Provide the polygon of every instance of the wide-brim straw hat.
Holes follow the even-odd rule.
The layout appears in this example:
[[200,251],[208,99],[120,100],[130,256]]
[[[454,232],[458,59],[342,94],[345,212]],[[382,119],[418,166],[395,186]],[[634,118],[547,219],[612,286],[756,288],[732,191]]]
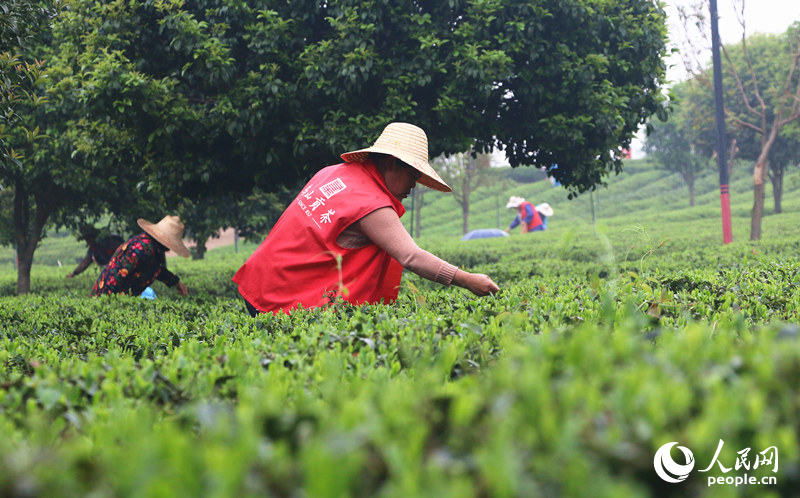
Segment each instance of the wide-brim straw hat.
[[451,192],[452,190],[440,177],[428,162],[428,143],[426,134],[421,128],[407,123],[395,122],[388,125],[371,147],[341,154],[342,159],[348,162],[364,162],[370,153],[388,154],[419,171],[422,175],[418,182],[423,185],[441,192]]
[[142,218],[137,219],[138,225],[147,233],[153,237],[159,242],[180,256],[187,258],[190,256],[190,251],[184,244],[182,240],[184,229],[184,225],[180,220],[178,216],[167,215],[160,221],[156,225]]
[[553,208],[547,203],[543,203],[538,205],[537,206],[536,204],[535,209],[542,214],[547,217],[549,217],[553,215]]
[[511,195],[508,202],[506,205],[506,208],[517,208],[525,202],[524,198],[519,196],[515,196]]

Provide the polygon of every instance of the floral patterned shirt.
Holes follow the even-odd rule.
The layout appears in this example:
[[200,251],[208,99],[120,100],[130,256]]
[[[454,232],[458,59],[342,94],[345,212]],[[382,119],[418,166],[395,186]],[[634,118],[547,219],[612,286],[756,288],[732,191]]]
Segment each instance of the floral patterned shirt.
[[144,232],[133,237],[119,247],[94,284],[91,294],[94,296],[127,293],[125,294],[139,295],[157,279],[170,287],[178,284],[179,278],[167,270],[165,254],[168,249],[148,234]]

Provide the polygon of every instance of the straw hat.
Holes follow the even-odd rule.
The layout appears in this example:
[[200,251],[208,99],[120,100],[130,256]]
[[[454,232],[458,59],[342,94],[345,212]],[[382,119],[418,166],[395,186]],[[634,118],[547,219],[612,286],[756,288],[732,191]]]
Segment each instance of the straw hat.
[[428,143],[426,134],[422,129],[412,124],[396,122],[388,125],[371,147],[355,151],[347,152],[341,155],[342,159],[348,162],[364,162],[370,152],[390,155],[421,172],[423,176],[419,179],[419,183],[435,190],[446,192],[453,191],[438,175],[428,161]]
[[506,208],[517,208],[525,202],[524,198],[519,196],[515,196],[511,195],[508,202],[506,205]]
[[535,209],[542,214],[547,217],[549,217],[553,215],[553,208],[547,203],[543,203],[538,205],[537,206],[536,204]]
[[184,225],[177,216],[166,215],[159,223],[154,224],[142,218],[137,219],[138,225],[147,233],[153,237],[159,242],[182,257],[188,258],[191,255],[189,249],[183,244],[182,239],[184,229]]

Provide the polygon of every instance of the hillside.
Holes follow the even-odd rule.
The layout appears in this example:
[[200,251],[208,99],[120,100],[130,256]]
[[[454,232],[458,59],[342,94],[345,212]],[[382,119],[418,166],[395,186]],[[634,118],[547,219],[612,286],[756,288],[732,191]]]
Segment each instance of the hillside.
[[[507,188],[481,188],[475,193],[470,212],[469,228],[505,228],[513,218],[515,212],[504,207],[510,195],[519,195],[534,203],[548,202],[556,212],[548,222],[548,228],[559,233],[568,227],[573,229],[591,227],[593,222],[590,200],[593,195],[598,226],[608,228],[612,233],[631,226],[645,226],[655,237],[666,237],[690,228],[682,227],[687,220],[709,226],[718,225],[721,240],[721,228],[718,177],[716,170],[710,168],[695,182],[695,206],[690,208],[688,192],[679,175],[656,169],[653,164],[645,160],[628,160],[621,174],[609,177],[607,187],[599,187],[593,194],[585,193],[570,201],[563,187],[553,187],[547,182],[513,185]],[[452,195],[429,191],[425,196],[422,218],[421,240],[440,237],[459,237],[461,233],[461,219],[460,208]],[[732,221],[734,240],[749,239],[750,215],[753,202],[751,169],[747,163],[736,163],[730,185]],[[788,219],[800,220],[800,168],[787,172],[784,189],[783,214],[774,216],[771,184],[767,185],[763,234],[768,237],[772,226]],[[411,211],[404,218],[405,227],[410,227]]]

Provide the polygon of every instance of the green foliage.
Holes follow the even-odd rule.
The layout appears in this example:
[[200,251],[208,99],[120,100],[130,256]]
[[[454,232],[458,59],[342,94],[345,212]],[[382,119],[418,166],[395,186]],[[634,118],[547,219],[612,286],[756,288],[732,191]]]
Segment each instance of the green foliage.
[[530,183],[547,180],[547,174],[539,168],[522,166],[520,167],[507,170],[507,178],[518,183]]
[[[35,105],[43,101],[41,97],[34,94],[33,89],[37,87],[42,76],[40,63],[26,63],[19,54],[31,44],[40,34],[53,10],[53,2],[36,0],[7,0],[0,8],[0,166],[8,168],[8,163],[15,163],[22,157],[8,145],[15,126],[19,126],[24,114],[19,107],[28,104]],[[31,142],[37,138],[40,130],[31,128],[25,130],[28,138]]]
[[[0,8],[0,46],[0,52],[12,52],[25,47],[39,35],[39,31],[46,22],[54,7],[59,5],[60,1],[34,0],[6,0]],[[5,79],[13,75],[1,73]]]
[[[73,2],[54,33],[60,60],[74,69],[67,86],[80,90],[92,126],[84,133],[87,143],[100,144],[106,141],[102,134],[124,129],[132,132],[129,159],[141,165],[149,188],[158,193],[169,207],[187,198],[194,202],[232,192],[246,193],[252,184],[269,192],[275,185],[290,185],[336,159],[342,151],[363,147],[391,120],[414,122],[428,131],[432,156],[466,150],[476,139],[480,149],[505,148],[513,164],[563,164],[560,181],[581,191],[600,182],[605,174],[622,166],[618,157],[607,152],[626,145],[645,117],[663,110],[659,89],[664,76],[665,24],[663,11],[651,2],[638,0],[622,6],[603,1],[471,2],[267,2],[258,9],[246,3],[224,1],[111,3],[81,0]],[[97,122],[117,125],[106,131]]]
[[704,168],[708,167],[711,162],[704,142],[705,134],[701,132],[701,128],[708,124],[707,118],[710,110],[699,107],[696,97],[691,91],[688,84],[676,86],[673,90],[676,98],[680,99],[668,121],[664,122],[651,122],[645,145],[645,150],[659,168],[678,173],[686,184],[689,191],[689,203],[692,207],[695,203],[694,194],[694,180]]
[[[795,324],[800,320],[800,241],[795,230],[800,203],[787,203],[787,213],[767,216],[768,234],[759,242],[746,241],[747,204],[737,193],[749,179],[732,184],[735,243],[720,248],[718,202],[714,175],[699,180],[698,205],[690,209],[674,192],[676,178],[643,161],[630,161],[619,180],[600,193],[598,236],[594,236],[583,198],[568,203],[549,200],[557,211],[547,232],[460,243],[456,205],[447,210],[437,200],[428,212],[442,211],[438,236],[419,239],[421,246],[466,269],[488,273],[502,286],[501,295],[483,299],[406,274],[396,305],[300,311],[290,316],[248,318],[230,277],[257,245],[212,249],[204,261],[170,260],[168,265],[191,289],[186,298],[156,282],[156,301],[123,296],[100,300],[86,297],[96,276],[90,271],[67,281],[62,268],[35,265],[32,294],[15,298],[13,269],[7,262],[0,275],[0,492],[12,495],[23,489],[39,495],[256,495],[275,494],[492,495],[661,496],[667,491],[706,496],[725,491],[706,487],[706,475],[696,472],[710,462],[720,438],[726,442],[719,459],[730,468],[741,449],[779,447],[781,465],[777,475],[765,469],[747,474],[778,476],[778,487],[736,488],[744,496],[789,495],[799,482],[789,470],[800,462],[797,425],[800,340]],[[677,440],[695,453],[696,469],[679,489],[656,478],[651,462],[658,446]],[[564,191],[541,182],[508,187],[529,197],[564,196]],[[66,253],[68,241],[84,250],[74,239],[50,234],[41,255]],[[494,198],[476,195],[477,217]]]
[[[795,325],[800,316],[800,259],[785,256],[800,248],[796,235],[757,244],[742,241],[722,249],[708,237],[678,237],[663,242],[641,229],[610,235],[608,245],[592,237],[576,237],[554,244],[520,237],[430,248],[471,270],[492,270],[504,291],[484,300],[407,275],[398,303],[388,306],[341,307],[250,319],[229,278],[246,256],[227,248],[210,251],[203,262],[182,260],[169,263],[192,290],[186,299],[157,283],[155,302],[126,296],[98,299],[85,297],[91,279],[80,276],[66,283],[58,269],[39,272],[40,287],[30,296],[0,298],[0,448],[0,487],[6,495],[23,486],[37,494],[104,495],[158,494],[205,495],[323,494],[368,495],[488,495],[660,496],[666,488],[654,475],[651,458],[660,445],[676,440],[693,450],[698,465],[710,462],[720,438],[726,442],[720,458],[730,468],[739,449],[778,446],[781,462],[775,493],[786,494],[799,483],[790,470],[799,462],[796,386],[800,378],[800,336]],[[696,495],[710,494],[703,474],[691,474],[681,490]],[[749,475],[773,475],[764,468]],[[764,491],[741,489],[749,497]]]
[[235,226],[240,236],[254,240],[263,240],[295,195],[283,186],[275,186],[275,192],[265,192],[256,187],[250,194],[243,197],[229,195],[219,198],[206,199],[196,204],[185,198],[180,211],[187,214],[181,220],[190,227],[184,235],[197,241],[197,250],[192,256],[202,260],[205,250],[204,242],[210,237],[218,236],[220,225],[224,227]]
[[[390,120],[413,122],[429,132],[432,156],[466,150],[475,143],[479,149],[505,148],[512,164],[560,163],[559,179],[575,193],[593,187],[622,165],[614,150],[626,145],[647,116],[663,111],[660,89],[664,75],[665,26],[663,10],[648,0],[634,0],[624,6],[605,1],[576,0],[567,4],[551,0],[484,2],[263,2],[259,4],[222,0],[178,2],[72,0],[26,56],[47,62],[50,79],[36,91],[46,91],[50,104],[26,117],[25,129],[51,137],[25,154],[25,185],[14,188],[26,206],[16,236],[26,268],[47,220],[73,228],[109,213],[130,224],[138,217],[160,219],[167,211],[180,214],[198,236],[225,225],[251,225],[246,209],[231,210],[232,201],[290,188],[324,165],[336,162],[340,152],[365,146]],[[20,291],[28,287],[22,271]],[[276,210],[281,202],[270,202],[269,209]]]
[[60,3],[45,1],[29,2],[22,0],[0,7],[3,13],[0,23],[0,188],[2,195],[0,218],[0,243],[14,245],[19,251],[19,274],[17,287],[20,293],[28,292],[30,284],[30,269],[34,252],[43,233],[46,222],[56,208],[61,191],[49,174],[31,166],[36,156],[35,150],[47,137],[35,116],[46,102],[45,89],[50,73],[39,58],[26,59],[23,55],[46,30],[49,15],[54,14]]

